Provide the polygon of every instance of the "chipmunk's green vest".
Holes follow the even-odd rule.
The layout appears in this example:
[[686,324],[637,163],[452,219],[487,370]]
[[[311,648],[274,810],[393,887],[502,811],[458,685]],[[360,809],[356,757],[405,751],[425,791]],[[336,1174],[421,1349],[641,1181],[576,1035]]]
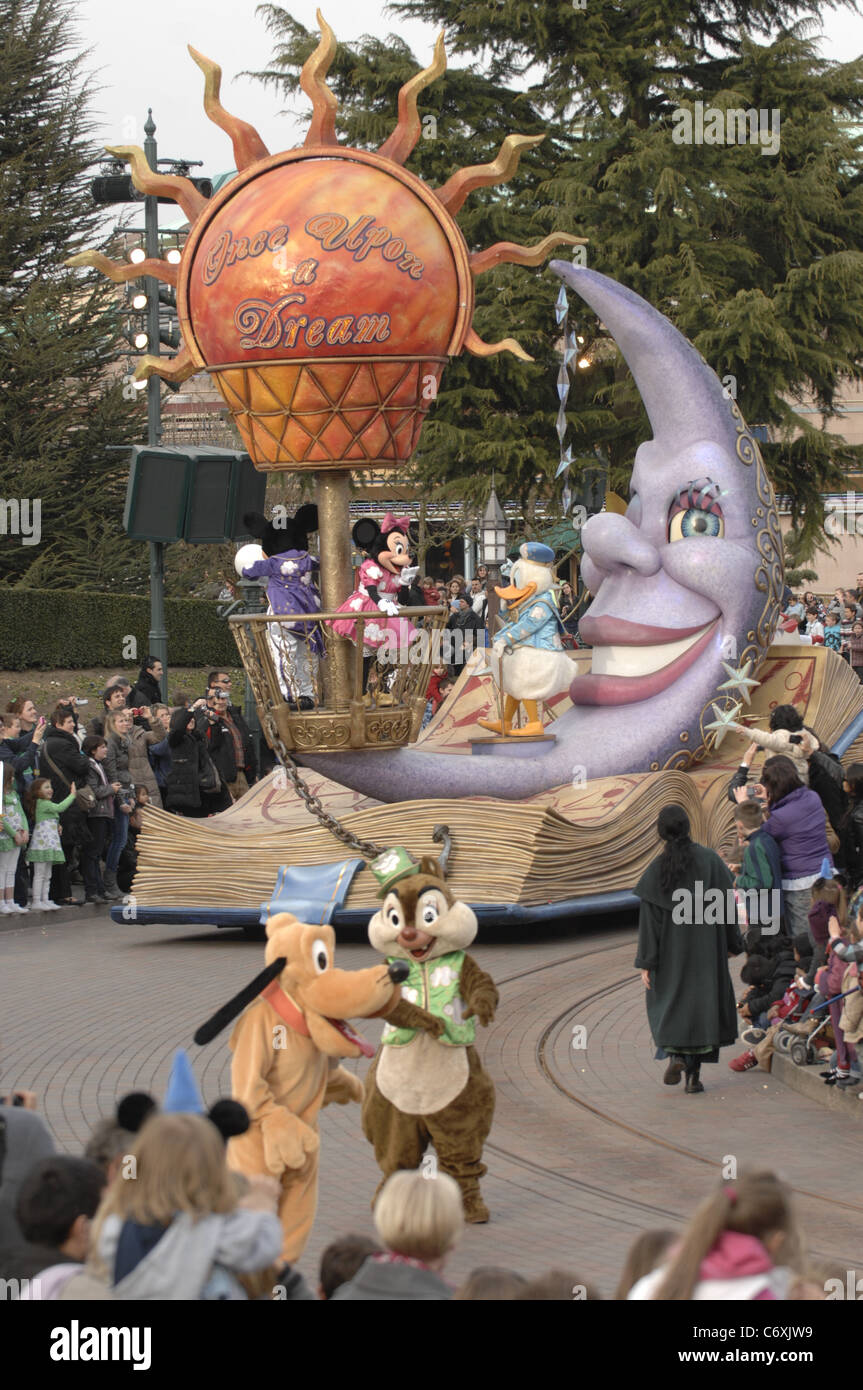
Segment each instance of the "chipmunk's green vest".
[[[402,987],[402,997],[426,1009],[444,1022],[445,1030],[437,1041],[453,1046],[463,1046],[475,1043],[476,1019],[462,1020],[462,1001],[459,994],[460,976],[465,952],[455,951],[422,963],[411,961],[409,975]],[[411,1042],[419,1030],[410,1028],[396,1028],[391,1025],[385,1025],[381,1040],[383,1044],[401,1046]],[[389,964],[396,958],[388,958]]]

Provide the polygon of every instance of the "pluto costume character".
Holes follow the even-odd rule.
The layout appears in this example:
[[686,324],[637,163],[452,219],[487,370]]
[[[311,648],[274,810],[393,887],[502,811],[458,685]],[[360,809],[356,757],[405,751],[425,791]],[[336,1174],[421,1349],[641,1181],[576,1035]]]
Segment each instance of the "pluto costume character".
[[489,1215],[478,1184],[486,1169],[481,1153],[492,1124],[495,1096],[493,1083],[481,1064],[474,1043],[477,1020],[485,1027],[494,1017],[499,995],[493,981],[466,952],[477,932],[477,920],[471,908],[455,899],[442,874],[448,848],[438,861],[424,857],[418,864],[400,847],[380,857],[371,866],[382,885],[383,906],[371,919],[368,930],[371,944],[386,957],[391,968],[409,966],[409,973],[402,987],[402,1003],[388,1014],[378,1054],[366,1078],[362,1117],[364,1132],[374,1148],[384,1181],[398,1169],[417,1169],[430,1142],[434,1146],[441,1169],[459,1181],[466,1222],[487,1222]]
[[318,1115],[322,1105],[362,1100],[364,1086],[358,1077],[338,1065],[338,1059],[374,1055],[374,1049],[347,1024],[347,1018],[382,1016],[400,1005],[398,983],[407,977],[408,967],[402,962],[352,972],[333,968],[335,936],[331,926],[303,924],[290,913],[279,913],[267,921],[266,969],[195,1033],[195,1043],[206,1044],[245,1008],[231,1036],[233,1097],[245,1106],[251,1121],[249,1131],[230,1141],[228,1165],[246,1175],[274,1175],[282,1184],[279,1213],[284,1235],[282,1259],[293,1263],[304,1250],[316,1212],[319,1150]]
[[[509,586],[494,590],[506,604],[506,624],[495,634],[490,661],[494,681],[504,698],[502,720],[478,720],[480,725],[498,734],[526,737],[542,735],[544,730],[537,703],[568,688],[575,668],[563,649],[561,635],[563,628],[553,595],[555,553],[550,547],[538,542],[525,542],[520,547],[519,558],[512,567]],[[520,703],[524,705],[528,723],[520,728],[512,727]]]

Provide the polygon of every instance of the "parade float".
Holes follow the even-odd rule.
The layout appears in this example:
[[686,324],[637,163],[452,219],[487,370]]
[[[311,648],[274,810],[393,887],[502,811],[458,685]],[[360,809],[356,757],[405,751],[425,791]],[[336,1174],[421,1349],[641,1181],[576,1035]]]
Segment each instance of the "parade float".
[[[501,261],[539,267],[552,247],[584,240],[562,231],[529,248],[506,242],[471,253],[454,219],[470,190],[507,180],[538,137],[507,135],[494,162],[457,171],[434,190],[403,168],[420,135],[417,95],[446,68],[442,36],[431,64],[402,87],[396,129],[374,154],[336,143],[336,101],[325,80],[336,42],[319,14],[322,38],[300,77],[314,112],[304,147],[272,155],[252,127],[223,110],[218,66],[190,49],[205,77],[205,113],[231,137],[238,173],[208,200],[183,178],[155,174],[135,147],[115,147],[141,190],[177,199],[191,224],[179,268],[154,259],[122,269],[91,252],[80,258],[118,279],[141,273],[176,284],[184,348],[175,360],[145,359],[138,371],[179,381],[204,368],[218,387],[258,469],[314,473],[319,525],[321,607],[316,618],[321,653],[306,697],[291,699],[291,671],[278,670],[272,628],[286,621],[284,612],[231,619],[265,734],[282,765],[227,811],[206,821],[184,820],[153,809],[146,812],[132,901],[112,915],[256,927],[266,902],[311,919],[363,927],[376,904],[376,882],[362,866],[396,842],[427,855],[442,822],[452,831],[449,883],[483,920],[522,921],[622,906],[656,848],[656,812],[670,800],[686,807],[697,839],[721,850],[732,829],[726,783],[747,742],[732,724],[765,719],[776,704],[794,704],[826,745],[843,754],[863,752],[863,695],[852,669],[830,650],[774,641],[784,584],[777,504],[755,440],[711,368],[663,315],[629,289],[578,263],[552,262],[563,289],[592,307],[633,374],[654,434],[635,453],[629,504],[591,517],[582,530],[582,574],[592,598],[579,627],[588,648],[570,654],[571,677],[506,693],[504,672],[517,654],[511,644],[473,655],[437,716],[420,732],[433,645],[396,665],[384,699],[368,695],[367,664],[377,608],[428,637],[447,614],[421,605],[361,604],[346,628],[344,606],[357,591],[351,563],[350,488],[367,469],[398,469],[412,456],[447,360],[460,352],[525,354],[514,339],[484,344],[472,327],[474,277]],[[537,550],[505,597],[540,612]],[[512,723],[523,701],[528,727]]]

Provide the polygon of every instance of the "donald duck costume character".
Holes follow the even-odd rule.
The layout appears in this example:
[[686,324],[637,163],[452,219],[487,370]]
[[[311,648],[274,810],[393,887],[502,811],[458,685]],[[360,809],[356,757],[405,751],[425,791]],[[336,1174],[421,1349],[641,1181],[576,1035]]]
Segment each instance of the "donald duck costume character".
[[[496,587],[495,592],[506,604],[506,624],[495,634],[489,660],[494,681],[505,698],[502,720],[480,719],[479,724],[490,731],[507,736],[536,737],[545,733],[537,703],[569,687],[573,677],[573,666],[562,645],[561,634],[563,628],[553,594],[555,553],[549,546],[538,542],[524,542],[519,549],[519,558],[512,567],[507,588]],[[524,705],[527,721],[522,728],[512,727],[519,705]]]

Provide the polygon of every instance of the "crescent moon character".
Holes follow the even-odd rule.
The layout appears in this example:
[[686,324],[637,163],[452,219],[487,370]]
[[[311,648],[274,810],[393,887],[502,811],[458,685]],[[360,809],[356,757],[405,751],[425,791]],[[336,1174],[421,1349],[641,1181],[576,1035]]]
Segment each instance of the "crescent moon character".
[[597,514],[584,525],[582,574],[593,598],[579,631],[592,648],[592,671],[574,678],[569,692],[574,706],[554,722],[555,744],[537,753],[537,745],[501,745],[482,758],[408,748],[384,756],[374,752],[340,753],[338,760],[307,755],[302,760],[344,784],[386,802],[421,797],[485,796],[517,800],[585,779],[687,764],[704,751],[712,700],[727,698],[717,689],[726,676],[722,660],[758,666],[771,641],[778,617],[783,579],[779,521],[772,489],[755,442],[713,371],[671,322],[633,291],[592,270],[556,260],[550,268],[594,309],[622,352],[639,388],[654,435],[636,450],[626,514]]

